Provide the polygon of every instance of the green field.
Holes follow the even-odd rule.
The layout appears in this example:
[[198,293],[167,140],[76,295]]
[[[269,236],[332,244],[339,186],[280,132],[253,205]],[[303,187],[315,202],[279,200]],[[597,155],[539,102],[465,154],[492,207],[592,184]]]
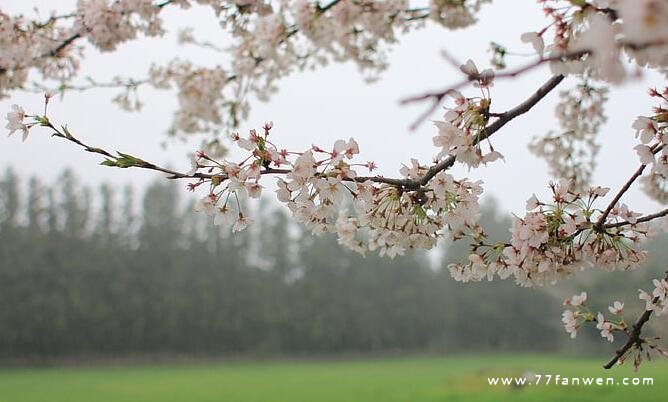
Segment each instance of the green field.
[[[214,401],[237,402],[371,402],[498,401],[617,401],[664,400],[668,389],[668,362],[657,361],[646,363],[637,374],[627,367],[606,371],[600,368],[601,360],[545,357],[490,357],[403,358],[351,361],[182,364],[125,367],[9,369],[0,370],[0,402],[195,402]],[[527,371],[542,374],[557,374],[570,377],[614,377],[618,380],[624,377],[652,377],[655,385],[647,386],[591,386],[537,385],[518,387],[488,385],[487,376],[517,376]]]

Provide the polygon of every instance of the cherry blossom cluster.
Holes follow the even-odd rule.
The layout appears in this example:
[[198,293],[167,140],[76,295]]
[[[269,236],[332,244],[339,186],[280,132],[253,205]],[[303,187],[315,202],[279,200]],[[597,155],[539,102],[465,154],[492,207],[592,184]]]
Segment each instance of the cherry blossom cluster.
[[487,126],[490,117],[489,112],[491,102],[490,93],[490,88],[493,84],[494,72],[490,69],[479,72],[477,67],[473,61],[469,60],[465,65],[461,66],[462,72],[468,76],[476,77],[475,85],[481,88],[483,96],[476,98],[466,98],[457,90],[447,92],[454,102],[454,107],[446,107],[446,112],[444,116],[444,120],[435,122],[438,129],[438,135],[433,138],[433,144],[442,149],[436,158],[440,159],[447,156],[454,156],[458,162],[465,164],[471,169],[503,158],[502,154],[495,150],[491,143],[487,139],[485,151],[479,136]]
[[[27,82],[31,68],[38,70],[45,79],[51,79],[60,81],[72,79],[79,67],[79,59],[75,51],[69,53],[61,52],[62,49],[54,48],[53,43],[63,43],[71,37],[71,30],[55,27],[46,28],[27,21],[21,17],[12,17],[0,11],[0,97],[6,97],[8,91],[22,88]],[[59,54],[56,60],[50,60],[47,56],[53,53]],[[42,54],[46,57],[38,57]]]
[[[279,148],[268,138],[273,124],[265,124],[262,135],[252,129],[247,137],[235,134],[234,141],[238,147],[249,153],[241,162],[217,161],[201,151],[193,155],[190,176],[204,171],[206,175],[188,186],[193,190],[203,184],[209,187],[208,193],[198,204],[196,209],[213,216],[215,224],[231,224],[234,231],[242,230],[252,223],[252,218],[242,211],[243,198],[259,198],[264,187],[258,182],[262,175],[271,174],[282,175],[277,180],[276,198],[288,207],[295,219],[315,234],[333,232],[338,234],[339,242],[357,252],[364,253],[368,250],[376,250],[382,255],[393,257],[414,248],[431,250],[447,228],[454,238],[465,230],[475,229],[479,215],[479,196],[482,192],[481,183],[455,179],[444,172],[439,172],[424,186],[408,187],[384,182],[382,177],[362,177],[356,171],[361,168],[370,171],[376,168],[374,162],[354,163],[353,159],[359,152],[358,143],[353,139],[336,141],[330,149],[314,145],[304,152],[294,152]],[[413,158],[410,166],[404,166],[400,172],[406,179],[419,180],[429,170]]]
[[569,180],[562,179],[558,182],[550,184],[553,199],[549,203],[541,202],[534,194],[527,202],[525,215],[515,219],[510,243],[487,244],[483,241],[473,242],[472,253],[467,264],[452,264],[449,268],[454,278],[461,281],[478,281],[484,278],[491,280],[496,276],[505,279],[512,276],[519,285],[526,286],[549,284],[573,275],[587,268],[596,266],[609,270],[617,268],[627,269],[636,267],[646,259],[646,251],[642,250],[640,242],[648,233],[648,225],[638,222],[639,213],[633,212],[624,204],[618,204],[611,208],[602,223],[598,222],[604,212],[595,207],[596,201],[606,195],[610,189],[599,187],[593,187],[578,192]]
[[153,0],[119,0],[111,2],[104,0],[79,0],[77,4],[77,12],[72,30],[80,35],[85,35],[89,42],[102,51],[113,51],[121,43],[135,39],[139,33],[149,36],[160,36],[163,32],[161,21],[158,16],[160,9]]
[[560,92],[560,101],[556,107],[555,114],[558,120],[560,128],[559,132],[550,132],[544,136],[535,137],[528,148],[535,154],[545,159],[552,175],[559,178],[565,178],[571,180],[575,188],[581,189],[590,184],[595,167],[596,157],[600,147],[597,141],[598,130],[607,119],[603,110],[607,99],[608,89],[604,87],[598,87],[586,81],[579,84],[572,90]]
[[640,143],[634,147],[641,163],[651,168],[649,172],[642,178],[643,186],[644,191],[651,197],[660,202],[665,203],[668,199],[668,188],[666,188],[666,183],[668,179],[668,153],[666,131],[668,127],[668,110],[666,106],[668,103],[668,88],[665,88],[660,92],[655,89],[649,89],[649,95],[654,98],[659,99],[663,106],[654,107],[654,114],[650,116],[640,116],[634,122],[633,127],[636,131],[636,137]]
[[[258,199],[263,188],[259,183],[260,176],[266,174],[282,175],[277,180],[276,197],[289,208],[295,219],[315,234],[330,232],[337,233],[340,243],[357,252],[364,253],[369,249],[391,257],[402,254],[408,249],[432,249],[447,230],[454,239],[466,232],[478,230],[479,205],[478,198],[482,192],[481,183],[462,179],[458,180],[441,170],[424,184],[417,184],[430,170],[414,158],[409,165],[399,170],[404,179],[385,179],[379,176],[365,177],[358,173],[359,168],[371,171],[377,167],[373,162],[356,163],[352,160],[359,152],[358,143],[353,139],[336,141],[332,147],[313,146],[306,151],[296,152],[280,148],[268,138],[273,125],[266,124],[261,135],[253,129],[247,137],[235,134],[233,139],[237,146],[250,154],[240,163],[226,161],[218,162],[201,151],[193,155],[191,176],[205,170],[207,176],[190,185],[192,190],[206,183],[210,192],[199,203],[197,209],[214,216],[217,224],[233,223],[233,231],[245,228],[253,220],[241,211],[242,200],[247,196]],[[453,153],[437,155],[437,160]]]
[[590,322],[596,322],[596,327],[600,332],[601,337],[612,343],[614,340],[614,333],[617,331],[625,331],[628,327],[622,316],[624,304],[616,300],[607,310],[616,318],[610,319],[606,319],[605,315],[601,312],[593,313],[586,307],[587,295],[586,291],[581,293],[565,300],[563,305],[571,307],[574,310],[566,309],[562,315],[562,320],[566,332],[570,334],[571,338],[575,338],[577,334],[577,330],[585,323]]
[[[402,254],[408,249],[432,249],[447,228],[453,238],[457,238],[462,232],[476,228],[479,215],[479,207],[478,198],[482,192],[481,183],[464,180],[456,180],[450,175],[440,171],[426,186],[414,191],[403,190],[391,185],[370,186],[358,185],[361,192],[354,199],[354,214],[340,214],[336,221],[336,229],[341,244],[361,253],[367,250],[378,250],[380,255],[392,257]],[[414,159],[411,168],[406,167],[402,169],[408,177],[422,169]]]
[[668,4],[661,0],[577,0],[538,0],[551,22],[538,31],[524,33],[521,40],[531,44],[540,57],[544,57],[549,60],[553,72],[559,74],[585,74],[596,79],[618,84],[629,76],[621,57],[624,53],[636,63],[638,67],[660,69],[665,68],[668,51],[668,29],[665,24],[668,20]]
[[[474,23],[476,14],[487,0],[434,0],[426,7],[419,7],[406,0],[376,1],[334,0],[327,2],[300,0],[267,1],[253,0],[79,0],[71,13],[53,14],[44,21],[21,16],[13,17],[0,12],[0,96],[17,89],[55,89],[62,91],[91,89],[99,87],[118,87],[122,92],[113,98],[125,110],[138,110],[142,104],[137,98],[139,85],[151,85],[159,89],[176,88],[180,104],[169,130],[170,134],[220,133],[222,129],[237,126],[248,114],[247,94],[252,93],[260,99],[267,99],[276,89],[276,81],[292,72],[335,62],[353,61],[371,80],[386,67],[386,50],[397,41],[397,35],[422,26],[424,21],[432,21],[450,29],[462,28]],[[214,52],[224,52],[229,62],[212,67],[198,66],[177,58],[163,65],[154,65],[144,78],[115,77],[111,82],[98,82],[91,78],[80,84],[75,83],[84,51],[79,41],[85,40],[100,52],[112,52],[122,43],[144,36],[164,36],[162,13],[164,9],[176,7],[186,9],[196,5],[210,7],[215,14],[221,27],[232,37],[232,46],[197,39],[193,29],[186,29],[178,36],[181,44],[203,46]],[[27,78],[31,69],[38,69],[45,81],[55,84],[39,84],[31,88]]]
[[431,0],[431,18],[445,26],[453,29],[464,28],[473,24],[477,21],[476,15],[483,4],[492,2],[490,0]]
[[[198,67],[187,61],[175,60],[164,66],[153,65],[150,70],[148,80],[155,88],[164,89],[176,88],[179,107],[175,112],[169,130],[171,134],[183,133],[192,134],[205,132],[218,133],[228,115],[241,116],[245,117],[248,112],[247,108],[239,109],[240,105],[228,102],[224,90],[229,81],[227,72],[220,67],[210,68],[204,68]],[[230,108],[235,109],[232,114]]]
[[564,328],[571,338],[575,338],[579,329],[588,324],[595,324],[596,329],[600,332],[600,336],[610,342],[615,341],[615,335],[620,335],[628,339],[622,348],[617,351],[613,364],[622,365],[632,354],[634,366],[637,370],[644,359],[651,360],[651,353],[655,352],[664,357],[668,357],[668,350],[659,347],[655,341],[660,338],[649,338],[640,336],[640,330],[652,312],[658,316],[668,311],[666,303],[668,288],[668,282],[664,279],[654,279],[655,288],[651,294],[641,290],[639,298],[646,302],[645,313],[635,324],[628,323],[623,315],[624,309],[624,303],[616,300],[607,308],[607,312],[592,312],[587,305],[587,293],[583,292],[565,300],[563,305],[568,307],[562,314],[562,321]]
[[668,281],[665,279],[653,279],[654,288],[651,293],[645,291],[641,289],[639,291],[639,299],[645,301],[645,310],[654,312],[658,316],[668,313]]

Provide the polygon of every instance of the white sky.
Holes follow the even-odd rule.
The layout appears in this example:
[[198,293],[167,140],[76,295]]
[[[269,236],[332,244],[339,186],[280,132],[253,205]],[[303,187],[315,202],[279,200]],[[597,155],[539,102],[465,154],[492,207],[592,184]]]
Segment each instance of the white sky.
[[[389,56],[391,66],[377,83],[367,85],[352,64],[334,65],[313,72],[297,73],[280,82],[280,91],[267,103],[253,102],[250,118],[241,126],[241,131],[260,127],[266,121],[274,121],[273,138],[292,150],[306,150],[312,143],[328,148],[336,139],[353,137],[360,143],[361,161],[374,160],[381,168],[381,173],[396,176],[401,165],[414,156],[426,164],[437,151],[430,142],[435,130],[428,121],[413,133],[407,128],[428,105],[399,106],[400,98],[444,87],[461,79],[461,75],[438,55],[443,48],[463,61],[472,57],[481,68],[489,61],[488,44],[493,40],[519,52],[529,52],[529,47],[518,40],[522,32],[539,29],[545,24],[540,7],[535,1],[497,0],[480,14],[481,23],[464,31],[451,32],[432,25],[402,37]],[[67,94],[63,100],[56,99],[50,107],[50,118],[60,123],[67,123],[73,133],[90,144],[123,151],[182,170],[190,169],[186,154],[197,149],[198,138],[186,144],[171,142],[167,149],[160,147],[177,101],[169,93],[144,89],[139,93],[146,106],[141,113],[125,113],[109,102],[115,91],[102,90]],[[454,174],[484,179],[486,192],[498,199],[502,210],[523,213],[525,200],[533,193],[547,194],[548,175],[545,163],[528,152],[526,146],[531,137],[557,127],[552,111],[557,97],[556,91],[526,115],[510,123],[492,138],[495,148],[505,155],[506,160],[469,173],[461,167],[455,169]],[[173,10],[165,12],[168,35],[161,39],[141,40],[122,45],[116,53],[99,54],[88,48],[83,75],[91,75],[102,81],[116,75],[143,77],[152,61],[167,61],[175,55],[209,64],[214,56],[197,49],[176,47],[177,28],[196,25],[198,36],[223,44],[221,32],[208,9],[197,8],[187,12]],[[22,145],[18,136],[0,136],[0,168],[10,165],[23,175],[37,175],[50,183],[64,167],[71,166],[86,183],[93,184],[105,181],[117,184],[133,183],[140,186],[158,176],[152,172],[113,169],[97,165],[101,160],[37,130]],[[659,77],[646,77],[644,81],[627,84],[612,89],[608,109],[609,120],[600,134],[601,148],[595,184],[618,188],[639,165],[632,148],[636,143],[631,124],[636,115],[647,114],[653,104],[645,94],[647,86],[661,85]],[[550,76],[545,68],[514,80],[497,82],[493,90],[493,110],[500,112],[522,101]],[[70,11],[76,0],[2,0],[2,11],[11,14],[22,12],[32,16],[31,8],[38,7],[46,16],[50,10]],[[21,104],[28,112],[42,109],[42,96],[37,94],[15,93],[8,99],[0,100],[2,115],[14,103]],[[659,208],[635,188],[623,199],[636,210],[647,213]],[[527,63],[528,58],[509,59],[509,65]],[[439,118],[440,111],[431,118]]]

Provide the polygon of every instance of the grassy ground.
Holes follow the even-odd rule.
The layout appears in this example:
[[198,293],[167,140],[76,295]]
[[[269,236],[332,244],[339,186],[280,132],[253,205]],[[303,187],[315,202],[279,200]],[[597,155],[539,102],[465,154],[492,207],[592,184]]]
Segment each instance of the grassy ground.
[[[668,389],[668,362],[648,362],[635,374],[628,366],[607,371],[600,368],[601,360],[548,357],[488,357],[407,358],[355,361],[310,362],[236,363],[83,368],[0,369],[0,402],[194,402],[216,401],[235,402],[351,402],[522,401],[560,402],[565,401],[617,401],[664,400]],[[488,376],[519,376],[527,371],[571,377],[615,377],[618,381],[625,377],[653,377],[654,386],[595,386],[535,385],[518,388],[507,386],[489,386],[487,380]]]

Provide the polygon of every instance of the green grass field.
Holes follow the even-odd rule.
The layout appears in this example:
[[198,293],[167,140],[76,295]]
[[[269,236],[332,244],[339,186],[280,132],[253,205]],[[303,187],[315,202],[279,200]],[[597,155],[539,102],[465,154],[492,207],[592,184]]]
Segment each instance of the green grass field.
[[[0,402],[194,402],[216,401],[235,402],[352,402],[521,401],[561,402],[566,401],[663,401],[668,390],[668,362],[656,361],[645,364],[637,374],[627,366],[607,371],[600,368],[601,360],[548,357],[488,357],[404,358],[352,361],[312,362],[282,362],[186,364],[123,367],[10,369],[0,370]],[[518,388],[507,386],[489,386],[487,380],[488,376],[519,376],[528,370],[540,374],[558,374],[563,377],[614,377],[618,380],[625,377],[653,377],[654,386],[594,386],[535,385]]]

